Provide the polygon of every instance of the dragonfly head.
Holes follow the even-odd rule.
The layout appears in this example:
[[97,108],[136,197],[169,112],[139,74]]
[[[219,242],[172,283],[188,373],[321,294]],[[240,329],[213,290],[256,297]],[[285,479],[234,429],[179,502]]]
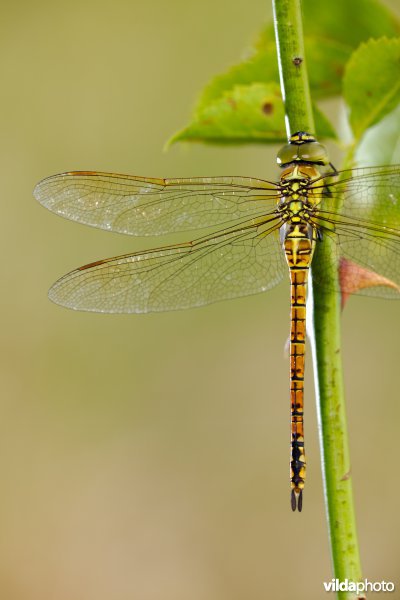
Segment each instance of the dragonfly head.
[[316,141],[315,137],[308,133],[304,132],[297,132],[289,138],[289,142],[281,148],[277,155],[277,162],[280,167],[285,167],[293,163],[310,163],[314,165],[321,165],[326,166],[330,164],[329,158],[325,146]]

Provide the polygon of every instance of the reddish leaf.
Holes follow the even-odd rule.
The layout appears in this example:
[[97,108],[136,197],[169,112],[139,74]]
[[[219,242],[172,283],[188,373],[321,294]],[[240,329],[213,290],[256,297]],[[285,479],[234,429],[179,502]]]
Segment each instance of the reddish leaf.
[[380,275],[344,258],[340,258],[339,275],[339,279],[341,290],[341,305],[343,309],[348,298],[351,294],[366,288],[378,286],[385,286],[394,289],[400,293],[400,287],[390,280],[385,277]]

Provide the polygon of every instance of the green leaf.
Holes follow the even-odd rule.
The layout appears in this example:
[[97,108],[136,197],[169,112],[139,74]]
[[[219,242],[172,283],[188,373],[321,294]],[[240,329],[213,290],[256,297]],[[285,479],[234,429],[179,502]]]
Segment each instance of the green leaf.
[[[236,85],[228,91],[224,91],[220,96],[206,102],[203,106],[199,107],[192,121],[188,127],[179,132],[171,139],[170,143],[178,141],[198,141],[220,143],[232,143],[281,142],[286,141],[286,134],[284,122],[284,108],[279,87],[276,83],[253,83],[249,85]],[[335,134],[329,122],[317,109],[315,114],[316,120],[317,134],[321,137],[335,137]]]
[[[355,165],[361,167],[375,165],[379,166],[383,165],[400,164],[400,103],[396,108],[379,122],[367,131],[355,151]],[[399,204],[399,213],[400,211],[400,202]]]
[[349,120],[354,134],[357,139],[370,127],[379,121],[400,103],[400,38],[391,39],[382,38],[378,40],[371,40],[354,52],[347,66],[344,79],[344,96],[350,111]]
[[[306,47],[307,64],[313,65],[309,75],[310,86],[314,99],[320,99],[339,94],[341,89],[341,81],[345,66],[351,54],[352,49],[344,47],[332,40],[326,40],[321,44],[320,40],[308,37],[305,41]],[[271,82],[279,83],[279,76],[275,42],[273,41],[266,44],[264,39],[263,49],[258,52],[245,61],[230,68],[226,73],[217,76],[204,88],[197,105],[203,105],[218,97],[222,92],[230,90],[236,84],[250,84],[256,82],[266,83]]]
[[[395,165],[400,163],[400,104],[394,110],[366,132],[358,146],[355,152],[355,165],[359,167]],[[369,205],[368,219],[395,229],[400,229],[400,194],[398,186],[389,187],[387,179],[383,175],[382,184],[376,176],[373,191],[368,199]],[[360,200],[354,198],[355,204]]]
[[[374,0],[335,0],[327,12],[325,3],[312,0],[303,0],[303,8],[305,28],[305,48],[311,89],[314,98],[323,98],[340,93],[342,76],[347,62],[353,50],[371,37],[394,36],[400,34],[400,26],[388,10]],[[274,81],[279,84],[278,63],[276,53],[276,45],[273,27],[270,23],[264,29],[256,42],[254,50],[250,58],[232,67],[225,73],[217,76],[206,86],[199,100],[199,106],[217,97],[224,91],[229,90],[235,85]]]
[[224,92],[228,92],[236,85],[248,85],[257,82],[266,84],[272,81],[276,84],[279,84],[279,76],[275,42],[273,41],[269,44],[268,51],[256,54],[247,60],[230,68],[226,73],[215,76],[203,90],[197,104],[198,108],[204,106],[210,102],[221,97]]
[[322,44],[326,40],[332,40],[350,49],[354,49],[362,43],[372,37],[380,37],[384,35],[389,37],[398,35],[400,31],[400,26],[398,21],[382,3],[375,0],[336,0],[328,3],[311,0],[303,0],[302,4],[303,10],[305,37],[317,38]]
[[334,40],[326,39],[322,40],[308,36],[305,39],[305,51],[307,59],[307,65],[309,73],[309,83],[312,96],[316,99],[320,99],[334,96],[340,94],[345,65],[349,57],[351,50]]
[[[249,58],[212,79],[202,92],[197,104],[191,123],[169,141],[196,141],[234,143],[263,142],[270,143],[285,140],[283,107],[275,92],[279,82],[278,65],[273,28],[270,23],[262,32]],[[334,0],[327,11],[326,3],[313,0],[303,0],[303,5],[306,55],[311,91],[315,100],[340,94],[344,70],[353,50],[363,41],[370,37],[385,34],[389,36],[397,35],[400,31],[400,25],[389,12],[375,0]],[[335,137],[332,127],[314,107],[317,133],[320,137]],[[270,107],[269,114],[263,113],[263,107]]]
[[[305,50],[311,91],[314,98],[322,98],[341,93],[341,81],[345,66],[353,51],[363,42],[372,37],[380,37],[384,35],[390,37],[400,35],[400,24],[388,10],[375,0],[336,0],[330,3],[328,11],[325,2],[315,2],[315,0],[303,0],[302,5],[303,13]],[[275,44],[273,25],[267,25],[256,44],[257,54],[269,55],[271,46]]]

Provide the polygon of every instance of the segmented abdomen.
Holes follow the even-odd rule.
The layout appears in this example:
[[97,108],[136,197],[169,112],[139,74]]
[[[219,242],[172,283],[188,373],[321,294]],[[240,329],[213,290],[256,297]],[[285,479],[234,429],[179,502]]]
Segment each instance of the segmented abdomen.
[[291,291],[291,324],[290,347],[290,386],[291,408],[291,458],[290,462],[291,498],[292,510],[302,510],[302,493],[304,486],[306,467],[304,448],[304,423],[303,419],[304,405],[304,377],[306,330],[306,295],[308,274],[315,245],[309,225],[302,223],[292,225],[286,233],[284,244],[285,253],[290,271]]

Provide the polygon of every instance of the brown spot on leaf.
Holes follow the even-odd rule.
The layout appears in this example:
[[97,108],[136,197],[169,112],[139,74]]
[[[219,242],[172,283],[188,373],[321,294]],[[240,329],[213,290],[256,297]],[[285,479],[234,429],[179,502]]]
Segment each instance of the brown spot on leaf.
[[295,66],[298,67],[302,64],[304,58],[297,56],[295,57],[294,57],[292,61]]
[[265,102],[262,106],[262,112],[267,115],[269,115],[273,113],[274,108],[272,103],[270,102]]
[[344,69],[342,65],[336,65],[334,69],[335,73],[337,74],[339,78],[342,78],[344,73]]

